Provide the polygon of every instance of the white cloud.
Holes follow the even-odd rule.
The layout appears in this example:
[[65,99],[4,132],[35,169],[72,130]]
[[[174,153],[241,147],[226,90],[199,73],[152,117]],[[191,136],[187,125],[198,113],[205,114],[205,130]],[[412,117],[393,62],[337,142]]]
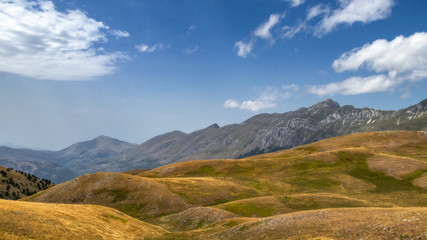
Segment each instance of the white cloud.
[[280,15],[281,14],[271,14],[268,20],[257,28],[254,32],[255,36],[259,37],[263,39],[272,39],[272,35],[271,35],[270,31],[275,25],[279,23],[280,19],[284,17],[284,14]]
[[307,30],[307,26],[305,22],[303,22],[299,24],[294,26],[286,26],[282,27],[283,33],[283,38],[288,38],[288,39],[292,38],[297,34],[300,32],[305,30],[306,28]]
[[191,54],[199,50],[199,46],[196,46],[192,48],[188,48],[184,50],[184,53],[189,54]]
[[418,32],[406,38],[403,36],[399,36],[390,42],[384,39],[375,40],[373,43],[364,45],[363,47],[354,49],[346,53],[342,54],[340,58],[334,61],[332,66],[337,72],[341,72],[351,70],[357,70],[363,67],[365,67],[376,72],[402,73],[406,72],[423,71],[427,71],[427,32]]
[[251,40],[250,41],[246,43],[243,41],[239,41],[235,43],[235,48],[239,48],[238,49],[237,55],[241,57],[246,58],[251,52],[253,48],[255,40]]
[[143,44],[138,45],[134,46],[141,52],[146,53],[151,53],[157,50],[163,49],[165,45],[158,43],[156,44],[155,44],[150,47],[149,45]]
[[330,10],[326,5],[322,4],[317,4],[319,5],[314,6],[310,8],[309,9],[306,18],[307,21],[309,21],[319,16],[327,14],[331,11]]
[[54,4],[50,1],[0,0],[0,71],[12,73],[41,79],[60,80],[85,80],[113,73],[117,60],[127,57],[119,52],[98,54],[93,44],[107,40],[102,30],[110,28],[102,23],[88,17],[82,12],[78,10],[69,10],[65,12],[60,12],[55,9]]
[[397,36],[393,41],[388,41],[383,39],[377,40],[370,44],[365,45],[343,54],[340,58],[335,60],[332,66],[337,72],[360,70],[362,68],[382,74],[366,77],[353,77],[343,81],[320,86],[316,86],[309,89],[310,92],[318,95],[337,94],[356,94],[387,91],[391,90],[395,87],[405,82],[412,82],[427,78],[427,32],[418,32],[406,38],[403,36]]
[[304,3],[306,1],[304,0],[284,0],[290,3],[292,7],[296,7]]
[[131,35],[126,31],[116,30],[112,30],[111,33],[112,34],[118,38],[123,37],[128,37]]
[[278,103],[277,102],[282,99],[289,98],[292,96],[292,93],[298,90],[298,86],[295,83],[290,85],[286,85],[282,86],[282,89],[274,89],[271,87],[267,87],[261,92],[256,100],[247,100],[242,102],[238,102],[238,101],[234,99],[229,99],[222,105],[226,108],[238,108],[244,110],[249,110],[255,112],[265,109],[276,107]]
[[[391,13],[391,9],[394,4],[393,0],[339,0],[341,7],[333,11],[322,19],[316,27],[315,34],[317,36],[321,36],[333,30],[337,25],[344,24],[351,25],[356,22],[369,23],[378,20],[387,18]],[[316,12],[314,8],[313,12],[309,12],[312,16],[309,17],[314,17]]]
[[318,86],[314,86],[309,88],[309,92],[318,95],[333,95],[338,94],[349,95],[353,95],[365,93],[379,92],[383,92],[388,90],[396,84],[386,76],[382,74],[379,75],[377,75],[366,77],[352,77],[340,82],[331,83],[326,85]]

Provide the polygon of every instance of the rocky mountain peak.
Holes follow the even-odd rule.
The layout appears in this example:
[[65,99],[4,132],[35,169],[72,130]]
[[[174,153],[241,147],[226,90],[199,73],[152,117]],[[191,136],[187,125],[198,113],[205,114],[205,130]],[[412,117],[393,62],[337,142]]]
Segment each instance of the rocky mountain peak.
[[215,123],[207,127],[207,129],[214,128],[215,129],[220,128],[218,124]]
[[328,99],[322,101],[310,107],[310,109],[321,108],[331,108],[333,109],[340,108],[340,107],[339,103],[333,100],[328,98]]

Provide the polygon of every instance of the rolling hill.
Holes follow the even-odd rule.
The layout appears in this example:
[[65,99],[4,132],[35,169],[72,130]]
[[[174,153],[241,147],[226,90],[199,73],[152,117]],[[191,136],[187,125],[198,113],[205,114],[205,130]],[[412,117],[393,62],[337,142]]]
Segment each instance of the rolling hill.
[[131,171],[132,174],[106,173],[89,174],[48,189],[22,200],[36,202],[98,204],[115,208],[129,215],[171,231],[156,239],[239,239],[243,236],[247,239],[280,239],[284,236],[290,239],[306,238],[321,239],[356,239],[424,238],[427,215],[427,133],[423,131],[414,132],[400,131],[383,131],[349,135],[332,138],[286,150],[235,160],[206,160],[177,163],[151,170]]
[[150,239],[163,236],[167,231],[153,225],[139,221],[120,212],[114,209],[101,206],[89,205],[77,205],[34,203],[14,201],[0,200],[0,239],[15,239],[19,240],[28,239],[59,239],[63,240],[72,239]]

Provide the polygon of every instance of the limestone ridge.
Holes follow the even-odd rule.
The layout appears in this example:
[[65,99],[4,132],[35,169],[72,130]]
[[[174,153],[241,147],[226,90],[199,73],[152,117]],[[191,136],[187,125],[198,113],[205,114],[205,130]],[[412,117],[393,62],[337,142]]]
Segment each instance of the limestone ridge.
[[60,151],[52,152],[0,147],[0,165],[13,168],[31,173],[58,183],[74,178],[74,171],[78,175],[102,171],[119,172],[134,169],[148,169],[176,162],[201,159],[219,159],[240,158],[289,148],[336,136],[362,132],[389,130],[396,130],[427,131],[427,99],[417,104],[398,111],[385,111],[368,108],[356,108],[350,105],[341,106],[329,98],[310,107],[279,114],[261,114],[254,116],[239,124],[233,124],[221,127],[214,123],[208,127],[188,134],[180,131],[174,131],[157,136],[139,145],[129,143],[103,136],[84,142],[77,143]]
[[176,138],[174,132],[161,135],[168,138],[167,145],[154,141],[157,137],[147,141],[125,154],[119,155],[107,161],[112,163],[101,170],[107,170],[122,171],[134,168],[152,168],[176,162],[199,159],[215,159],[238,158],[290,148],[301,145],[332,137],[359,132],[390,130],[427,130],[427,117],[426,110],[427,100],[405,109],[397,111],[385,111],[368,108],[356,108],[350,105],[342,106],[329,98],[310,107],[280,114],[259,114],[239,124],[234,124],[221,127],[216,124],[189,134],[181,134]]

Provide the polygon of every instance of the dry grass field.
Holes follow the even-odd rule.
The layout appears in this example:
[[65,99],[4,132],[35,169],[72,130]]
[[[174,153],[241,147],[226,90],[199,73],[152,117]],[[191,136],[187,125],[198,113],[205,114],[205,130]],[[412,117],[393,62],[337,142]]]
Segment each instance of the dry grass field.
[[333,138],[287,150],[235,160],[201,160],[173,164],[150,170],[137,170],[126,173],[99,173],[82,176],[24,199],[25,201],[78,204],[94,204],[112,207],[140,220],[160,226],[170,232],[153,239],[334,239],[427,239],[427,132],[388,131],[357,134]]
[[0,200],[0,239],[10,240],[33,239],[49,239],[56,240],[63,239],[65,240],[74,239],[146,239],[160,237],[168,232],[159,227],[135,219],[114,209],[106,207],[93,205],[83,205],[40,203],[35,203],[5,200]]

